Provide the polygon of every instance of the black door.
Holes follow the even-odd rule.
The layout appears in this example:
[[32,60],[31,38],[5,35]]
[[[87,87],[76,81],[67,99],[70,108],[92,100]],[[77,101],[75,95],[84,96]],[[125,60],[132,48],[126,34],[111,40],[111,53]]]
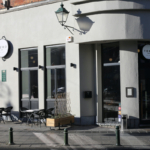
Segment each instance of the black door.
[[139,51],[138,49],[139,55],[139,90],[140,94],[139,92],[140,100],[140,123],[144,123],[149,124],[150,122],[150,59],[146,59],[143,55],[142,53],[143,47],[146,45],[144,44],[140,44],[139,47]]

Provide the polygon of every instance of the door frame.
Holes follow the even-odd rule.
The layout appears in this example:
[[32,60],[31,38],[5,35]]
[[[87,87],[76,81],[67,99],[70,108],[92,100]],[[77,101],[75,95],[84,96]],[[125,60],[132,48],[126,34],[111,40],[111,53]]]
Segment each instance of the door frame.
[[[141,91],[140,78],[141,80],[140,76],[141,78],[140,73],[140,60],[142,53],[142,49],[145,45],[149,44],[149,42],[138,42],[138,50],[140,50],[140,52],[138,54],[138,74],[139,80],[138,78],[139,82],[139,117],[140,115],[139,120],[140,124],[150,124],[150,119],[148,120],[142,120],[141,112],[142,114],[141,110],[142,112],[141,107],[141,100],[142,102],[141,95]],[[139,43],[142,43],[144,46],[141,46],[140,48]]]

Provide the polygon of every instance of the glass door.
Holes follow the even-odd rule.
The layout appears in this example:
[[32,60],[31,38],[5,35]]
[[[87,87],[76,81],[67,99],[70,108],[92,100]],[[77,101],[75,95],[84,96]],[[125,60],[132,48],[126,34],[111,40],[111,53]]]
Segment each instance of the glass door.
[[118,108],[121,101],[120,100],[120,64],[119,47],[119,43],[110,43],[106,44],[102,44],[102,82],[103,100],[103,122],[111,123],[115,123],[119,121],[120,114],[119,113]]
[[142,50],[145,45],[146,44],[139,44],[139,51],[138,49],[139,55],[139,84],[140,88],[139,86],[140,94],[140,113],[141,123],[150,123],[150,59],[147,59],[143,56],[142,51]]

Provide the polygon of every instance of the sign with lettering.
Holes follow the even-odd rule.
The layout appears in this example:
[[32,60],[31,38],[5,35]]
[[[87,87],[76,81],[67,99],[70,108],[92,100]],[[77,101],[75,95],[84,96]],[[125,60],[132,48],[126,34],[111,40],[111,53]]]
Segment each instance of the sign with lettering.
[[6,70],[2,70],[2,82],[6,82]]
[[142,52],[143,56],[147,59],[150,59],[150,45],[145,45],[143,48]]
[[9,46],[7,41],[3,39],[1,39],[0,42],[0,57],[2,57],[6,56],[8,52]]

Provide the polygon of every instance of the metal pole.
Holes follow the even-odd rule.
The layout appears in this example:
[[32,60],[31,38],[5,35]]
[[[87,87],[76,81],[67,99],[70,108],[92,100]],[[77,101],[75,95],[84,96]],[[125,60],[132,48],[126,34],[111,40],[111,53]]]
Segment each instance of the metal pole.
[[13,129],[14,128],[10,127],[9,132],[9,143],[7,144],[11,145],[15,144],[13,142]]
[[68,129],[66,127],[64,130],[64,145],[67,146],[68,144]]
[[119,146],[120,146],[120,133],[119,126],[116,126],[116,145]]

